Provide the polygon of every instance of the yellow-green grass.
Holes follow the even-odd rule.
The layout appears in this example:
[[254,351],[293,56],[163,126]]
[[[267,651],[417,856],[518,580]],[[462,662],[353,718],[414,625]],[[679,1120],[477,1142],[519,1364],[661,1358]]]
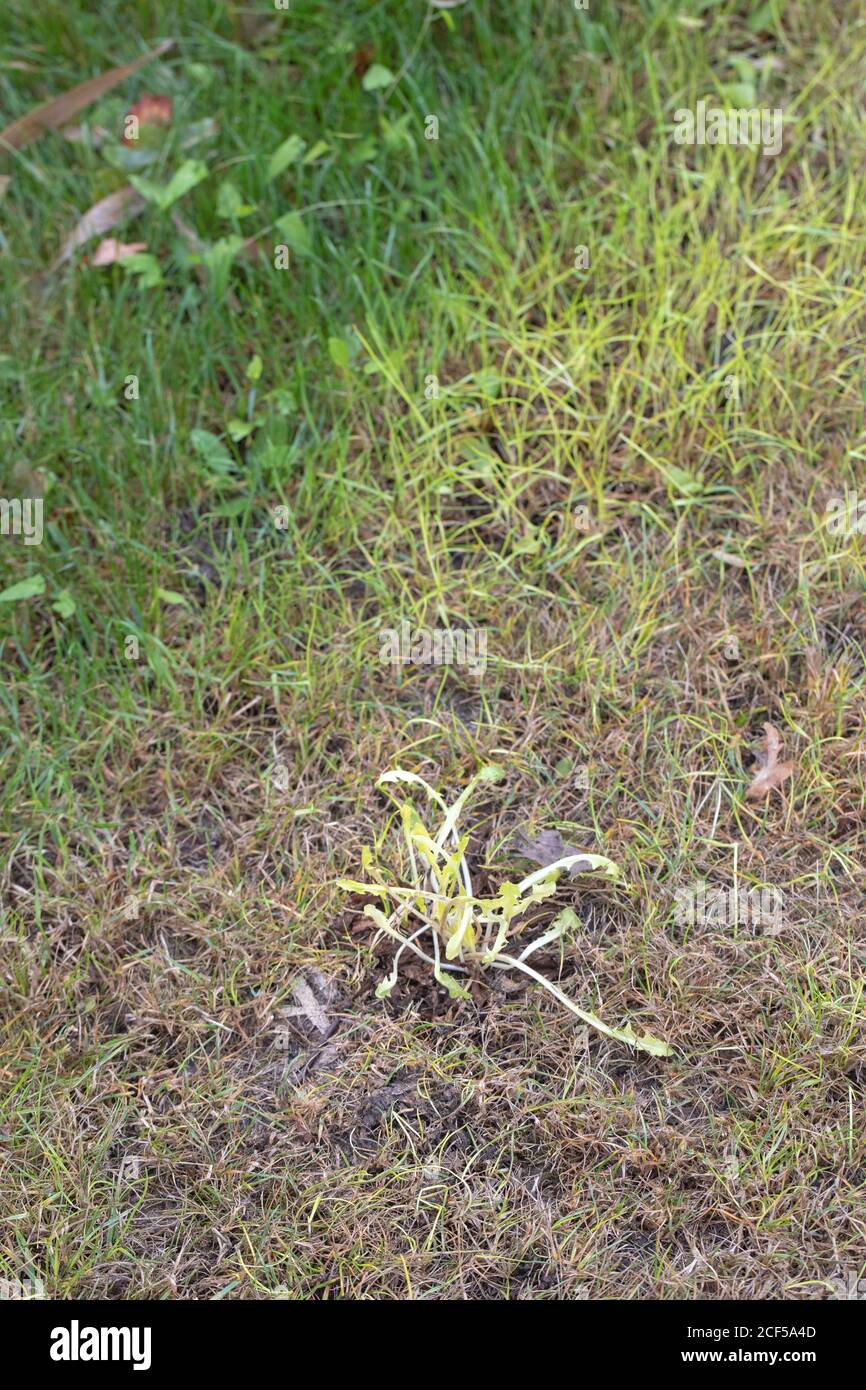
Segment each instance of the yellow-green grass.
[[[263,26],[219,3],[113,5],[7,2],[0,24],[3,121],[170,35],[178,44],[87,115],[113,121],[144,91],[173,96],[176,130],[211,117],[220,128],[200,151],[210,172],[174,209],[206,246],[236,230],[259,239],[221,287],[199,273],[177,224],[149,206],[119,232],[157,257],[164,283],[150,290],[122,268],[93,269],[79,257],[47,274],[65,232],[107,186],[102,155],[49,133],[8,160],[2,227],[3,496],[45,488],[43,544],[0,537],[1,588],[41,573],[45,594],[0,607],[3,746],[3,1275],[39,1274],[53,1296],[217,1298],[817,1298],[861,1261],[864,1164],[864,565],[862,536],[828,529],[826,504],[864,480],[864,16],[856,6],[669,3],[501,6],[473,0],[446,15],[417,4],[262,6]],[[363,846],[390,843],[392,806],[372,785],[386,767],[410,767],[453,796],[489,761],[506,769],[501,793],[479,801],[469,853],[480,885],[528,872],[508,844],[513,827],[548,828],[619,863],[623,887],[563,885],[586,930],[538,964],[583,1008],[669,1040],[677,1055],[653,1059],[583,1030],[540,990],[479,987],[458,1003],[411,966],[386,1002],[373,995],[391,953],[335,879],[359,876]],[[735,106],[751,71],[756,105],[785,112],[782,152],[676,145],[673,113],[704,98]],[[674,893],[700,880],[725,887],[735,879],[782,893],[784,919],[771,927],[677,921]],[[415,627],[486,630],[488,669],[382,664],[379,634],[406,619]],[[764,722],[779,728],[796,772],[766,803],[744,798]],[[300,210],[311,246],[275,270],[276,219]],[[329,151],[269,179],[268,157],[292,133]],[[217,487],[192,431],[222,436],[237,468]],[[329,1038],[295,1014],[297,980],[306,979],[336,1029]],[[235,226],[218,214],[219,185],[230,179],[255,211]],[[365,92],[361,72],[373,61],[399,80]],[[226,430],[251,411],[258,428],[236,447]],[[186,157],[170,142],[161,178]]]

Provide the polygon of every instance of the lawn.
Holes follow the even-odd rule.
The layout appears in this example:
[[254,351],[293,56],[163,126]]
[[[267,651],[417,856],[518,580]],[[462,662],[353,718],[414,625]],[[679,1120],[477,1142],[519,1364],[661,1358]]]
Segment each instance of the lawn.
[[[338,3],[5,0],[0,22],[0,129],[81,83],[175,41],[64,123],[0,148],[2,497],[42,502],[40,540],[5,514],[0,544],[2,979],[0,1277],[39,1277],[50,1297],[108,1299],[829,1299],[864,1273],[866,1040],[864,1032],[866,715],[866,425],[864,10],[800,0],[570,0]],[[532,846],[543,833],[615,863],[619,877],[563,873],[526,920],[545,932],[565,907],[567,926],[531,957],[535,970],[607,1027],[664,1040],[663,1056],[598,1031],[521,972],[471,967],[456,998],[410,950],[384,995],[396,945],[338,880],[408,882],[397,801],[429,816],[424,789],[377,780],[398,767],[421,776],[450,803],[490,764],[461,818],[474,888],[487,898],[538,869]],[[679,144],[677,114],[700,103],[779,112],[778,144]],[[85,211],[123,188],[126,220],[65,247]],[[769,724],[791,769],[751,797]],[[103,266],[95,248],[110,237],[140,249]]]

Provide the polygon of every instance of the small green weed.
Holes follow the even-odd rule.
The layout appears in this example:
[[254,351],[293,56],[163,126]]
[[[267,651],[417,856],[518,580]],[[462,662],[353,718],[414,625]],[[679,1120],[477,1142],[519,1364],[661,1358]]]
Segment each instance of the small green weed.
[[[478,783],[499,781],[504,774],[497,765],[487,765],[476,775],[450,807],[424,778],[400,769],[385,773],[376,785],[407,783],[421,786],[444,815],[435,835],[430,833],[411,802],[398,803],[410,865],[411,886],[340,879],[343,890],[359,893],[375,892],[397,904],[389,914],[369,902],[364,912],[382,932],[399,943],[390,974],[378,986],[377,995],[384,998],[396,985],[400,958],[407,948],[431,966],[435,978],[454,998],[469,997],[455,975],[477,975],[487,969],[519,970],[538,983],[581,1020],[610,1037],[657,1056],[671,1055],[672,1049],[663,1041],[648,1034],[639,1037],[630,1025],[620,1029],[610,1028],[596,1015],[580,1008],[557,987],[527,963],[529,956],[581,926],[572,908],[564,908],[546,931],[513,956],[505,949],[526,925],[521,919],[528,909],[556,893],[558,874],[580,863],[581,869],[616,879],[621,871],[608,857],[591,854],[571,854],[529,874],[517,884],[506,879],[493,899],[476,897],[465,853],[470,836],[458,834],[458,819]],[[383,875],[372,851],[362,853],[363,867],[381,879]],[[410,918],[421,923],[408,935]],[[429,951],[418,942],[427,937]]]

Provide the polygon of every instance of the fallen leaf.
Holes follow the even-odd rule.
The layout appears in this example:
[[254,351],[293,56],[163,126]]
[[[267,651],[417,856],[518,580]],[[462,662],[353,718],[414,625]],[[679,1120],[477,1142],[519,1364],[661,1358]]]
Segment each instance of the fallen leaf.
[[303,1013],[321,1033],[326,1034],[331,1030],[331,1022],[322,1006],[305,980],[299,979],[293,987],[293,993],[298,1002],[299,1012]]
[[[512,834],[509,844],[519,854],[544,867],[562,858],[581,853],[579,849],[565,843],[559,833],[554,830],[542,831],[537,837],[529,838],[523,830],[519,829]],[[580,863],[572,865],[569,871],[571,875],[586,871],[591,865],[587,859],[584,865]]]
[[301,976],[293,986],[293,992],[297,1006],[280,1009],[279,1014],[284,1018],[303,1018],[325,1037],[330,1037],[337,1029],[338,1023],[329,1018],[325,1005],[336,996],[327,979],[314,969],[310,974],[322,998],[317,996],[307,979]]
[[[124,129],[130,117],[137,119],[139,126],[148,126],[165,127],[171,124],[173,116],[173,104],[171,98],[163,95],[145,94],[129,108],[124,119]],[[128,146],[136,143],[133,139],[124,134],[122,138],[122,143]]]
[[82,217],[64,241],[56,258],[49,268],[49,273],[56,271],[72,254],[76,249],[94,237],[102,235],[114,228],[126,215],[133,215],[142,209],[145,201],[131,186],[126,185],[92,206]]
[[108,266],[140,252],[147,250],[147,243],[124,243],[112,237],[101,241],[92,255],[90,263],[94,267],[101,267]]
[[52,99],[15,121],[0,133],[0,145],[7,145],[17,149],[22,148],[47,130],[56,130],[70,123],[79,112],[111,90],[146,63],[160,56],[173,46],[174,40],[166,40],[148,53],[129,63],[112,69],[82,83],[58,97]]
[[0,175],[0,202],[2,202],[8,190],[9,185],[11,182],[11,175]]
[[355,53],[353,57],[353,70],[355,75],[359,78],[363,78],[373,61],[374,55],[374,47],[370,44],[366,44],[359,48]]
[[772,789],[780,786],[783,781],[793,773],[795,766],[794,761],[781,763],[778,760],[782,747],[781,737],[777,729],[769,723],[764,723],[765,735],[762,748],[756,755],[759,770],[754,777],[746,792],[746,799],[759,799],[769,795]]

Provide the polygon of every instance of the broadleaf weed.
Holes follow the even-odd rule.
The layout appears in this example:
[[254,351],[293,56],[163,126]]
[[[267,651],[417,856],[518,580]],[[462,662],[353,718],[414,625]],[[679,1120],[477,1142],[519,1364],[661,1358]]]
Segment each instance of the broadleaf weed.
[[375,990],[378,997],[386,997],[397,983],[400,959],[407,950],[429,964],[435,979],[455,998],[469,997],[461,978],[477,978],[489,970],[519,971],[543,987],[577,1018],[609,1037],[656,1056],[672,1055],[670,1046],[650,1034],[638,1036],[630,1025],[613,1029],[593,1013],[578,1007],[565,993],[526,962],[528,957],[581,925],[573,909],[567,907],[556,916],[549,928],[515,955],[505,949],[515,943],[525,924],[521,919],[529,908],[556,894],[558,875],[580,862],[582,870],[599,873],[614,881],[620,877],[619,867],[606,856],[581,853],[566,856],[529,874],[518,883],[505,880],[494,897],[476,897],[466,856],[469,835],[458,835],[458,819],[479,783],[500,781],[505,773],[496,765],[487,765],[480,770],[450,807],[429,783],[417,774],[397,768],[382,775],[376,786],[389,788],[397,783],[421,787],[443,816],[437,830],[430,832],[413,804],[389,793],[397,804],[408,857],[410,884],[387,883],[373,853],[365,850],[361,861],[376,881],[339,880],[339,886],[347,892],[379,895],[385,908],[367,902],[364,911],[378,931],[398,943],[390,972]]

